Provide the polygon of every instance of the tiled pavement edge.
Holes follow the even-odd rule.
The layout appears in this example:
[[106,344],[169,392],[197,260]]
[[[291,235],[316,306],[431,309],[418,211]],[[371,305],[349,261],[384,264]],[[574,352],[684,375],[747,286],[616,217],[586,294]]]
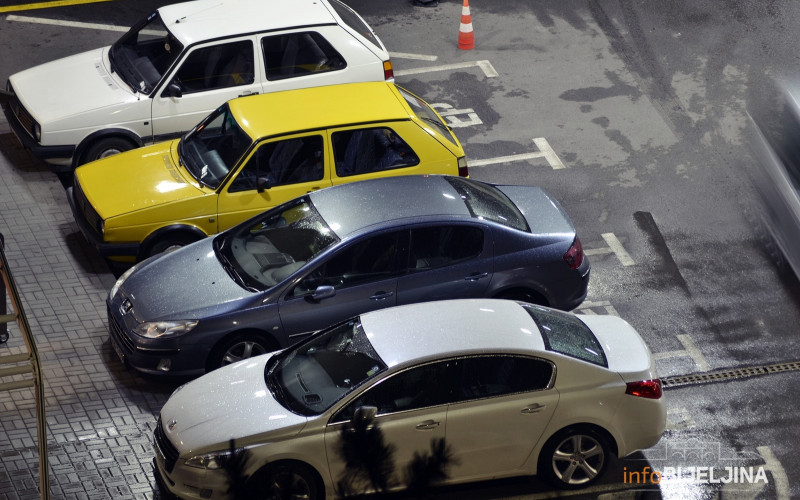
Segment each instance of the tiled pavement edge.
[[[0,117],[0,232],[5,236],[5,252],[42,359],[45,390],[50,489],[53,499],[157,498],[152,471],[152,432],[157,413],[177,384],[149,381],[127,371],[115,357],[108,342],[105,307],[105,296],[115,280],[106,265],[80,235],[71,214],[63,185],[47,166],[22,149],[4,119]],[[34,392],[31,388],[0,393],[0,500],[40,498],[39,490],[37,432]],[[7,344],[0,344],[0,356],[25,351],[16,323],[8,325],[11,337]]]

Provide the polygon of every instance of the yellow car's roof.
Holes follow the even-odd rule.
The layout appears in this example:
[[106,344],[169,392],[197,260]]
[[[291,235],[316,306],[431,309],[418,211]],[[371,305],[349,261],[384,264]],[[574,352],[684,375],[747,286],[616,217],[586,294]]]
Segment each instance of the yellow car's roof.
[[365,82],[317,87],[264,94],[234,99],[228,102],[229,108],[244,131],[254,139],[313,129],[334,127],[360,123],[411,119],[414,115],[392,82]]

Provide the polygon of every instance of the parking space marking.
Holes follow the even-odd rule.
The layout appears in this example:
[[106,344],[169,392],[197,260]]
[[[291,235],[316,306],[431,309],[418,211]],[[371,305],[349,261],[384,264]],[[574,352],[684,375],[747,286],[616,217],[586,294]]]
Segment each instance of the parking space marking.
[[560,160],[545,138],[532,138],[533,141],[539,150],[538,152],[517,154],[480,160],[468,160],[469,167],[480,167],[490,165],[520,161],[538,158],[545,158],[553,169],[562,169],[567,168]]
[[394,52],[389,52],[390,58],[408,59],[417,60],[432,61],[436,61],[439,57],[435,55],[429,55],[408,53]]
[[773,453],[770,447],[766,446],[755,447],[765,462],[765,466],[764,468],[772,473],[778,500],[789,500],[790,496],[790,491],[789,482],[785,470],[780,462]]
[[[129,31],[130,27],[72,21],[68,21],[35,17],[14,15],[10,15],[5,19],[8,21],[32,23],[38,24],[51,25],[89,29],[121,32],[125,32]],[[160,35],[161,32],[150,30],[144,30],[141,32],[152,35]],[[98,1],[114,1],[112,0],[95,0]]]
[[676,336],[683,346],[684,350],[665,351],[652,354],[656,360],[677,357],[691,357],[701,372],[705,372],[710,370],[710,367],[705,358],[689,336],[686,334],[680,334]]
[[441,71],[448,71],[473,67],[479,67],[488,78],[496,77],[499,75],[488,60],[483,60],[479,61],[474,61],[436,66],[398,70],[394,72],[394,76],[402,76],[418,74]]
[[[483,124],[482,121],[472,108],[454,109],[451,104],[443,103],[430,104],[448,123],[450,127],[460,128],[470,126]],[[466,119],[458,118],[456,115],[466,115]]]
[[684,430],[691,429],[696,427],[696,423],[693,418],[692,418],[688,409],[681,407],[682,408],[667,409],[667,429],[672,430]]
[[587,255],[599,255],[611,253],[613,252],[623,266],[630,266],[635,265],[635,262],[624,248],[622,244],[616,236],[612,233],[602,233],[602,237],[608,246],[599,248],[588,249],[584,249],[584,253]]
[[605,314],[619,316],[615,308],[607,301],[585,301],[574,311],[580,314],[593,315],[598,314],[593,310],[596,309],[601,308],[605,310]]
[[53,1],[30,3],[4,7],[0,7],[0,13],[5,12],[9,12],[25,10],[43,9],[73,5],[114,1],[112,0],[53,0]]

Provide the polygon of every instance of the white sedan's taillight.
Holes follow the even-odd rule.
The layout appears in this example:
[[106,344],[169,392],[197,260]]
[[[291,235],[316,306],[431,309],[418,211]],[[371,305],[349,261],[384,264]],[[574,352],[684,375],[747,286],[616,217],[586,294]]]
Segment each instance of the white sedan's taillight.
[[568,250],[563,256],[564,260],[571,269],[578,269],[583,262],[584,254],[581,243],[578,237],[576,236],[571,246]]
[[646,380],[634,382],[628,382],[626,385],[626,394],[651,399],[660,399],[662,396],[662,382],[658,379],[654,379],[652,380]]

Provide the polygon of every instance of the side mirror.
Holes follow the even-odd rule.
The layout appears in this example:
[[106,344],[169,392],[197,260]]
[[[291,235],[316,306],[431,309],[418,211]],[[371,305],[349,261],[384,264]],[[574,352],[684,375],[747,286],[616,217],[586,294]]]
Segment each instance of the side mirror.
[[256,182],[257,186],[257,192],[260,192],[259,193],[263,192],[267,189],[271,188],[271,183],[270,183],[268,178],[266,177],[258,177]]
[[372,421],[375,417],[377,413],[378,409],[374,406],[359,406],[355,411],[351,422],[368,422]]
[[310,297],[313,301],[318,301],[335,296],[336,292],[335,287],[328,285],[321,285],[323,286],[318,286]]
[[173,98],[181,98],[182,96],[182,91],[180,87],[176,82],[173,82],[168,85],[167,90],[168,95]]

